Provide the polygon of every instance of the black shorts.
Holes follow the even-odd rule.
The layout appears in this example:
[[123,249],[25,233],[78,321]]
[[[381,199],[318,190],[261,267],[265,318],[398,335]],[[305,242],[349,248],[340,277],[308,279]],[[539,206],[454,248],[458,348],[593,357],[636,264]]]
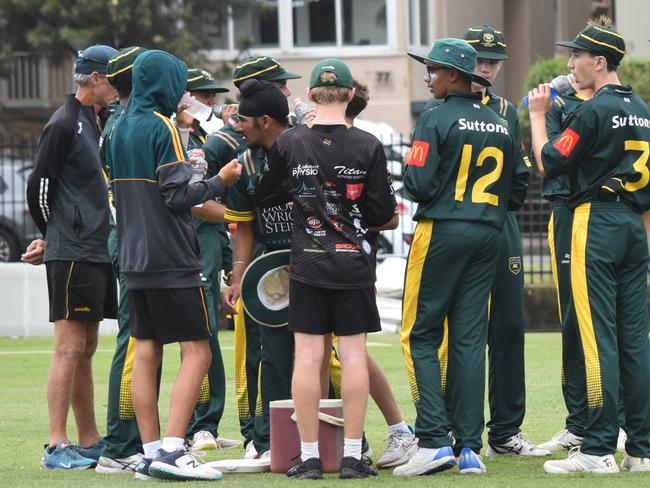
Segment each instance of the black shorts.
[[74,261],[56,261],[45,262],[50,306],[49,319],[52,322],[59,320],[91,321],[98,322],[106,318],[116,319],[117,309],[117,284],[111,263],[93,263]]
[[289,330],[311,334],[326,334],[333,333],[339,336],[344,336],[381,331],[381,326],[376,301],[375,288],[371,287],[356,289],[330,289],[315,287],[291,279],[289,290],[290,295],[289,304]]
[[131,336],[137,339],[151,339],[161,344],[198,340],[211,337],[208,315],[204,290],[201,286],[193,288],[153,289],[128,290],[128,297],[131,325]]

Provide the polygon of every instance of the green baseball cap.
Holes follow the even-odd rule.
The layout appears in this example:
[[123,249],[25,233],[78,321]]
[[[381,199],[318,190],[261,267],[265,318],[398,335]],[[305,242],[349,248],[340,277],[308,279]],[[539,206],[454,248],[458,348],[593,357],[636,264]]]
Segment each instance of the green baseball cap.
[[609,27],[596,25],[590,25],[584,29],[577,35],[573,41],[566,41],[556,42],[556,45],[589,52],[597,55],[601,55],[617,65],[619,65],[625,54],[625,40],[615,30]]
[[[311,73],[310,84],[310,88],[329,86],[335,86],[347,88],[353,88],[353,77],[347,65],[340,60],[335,58],[329,58],[321,61],[314,67]],[[321,74],[326,72],[336,74],[336,80],[329,82],[321,80]]]
[[80,52],[79,50],[75,63],[75,73],[80,74],[92,74],[93,72],[97,72],[101,74],[106,74],[108,60],[116,54],[117,50],[111,46],[103,45],[93,45]]
[[205,70],[198,68],[188,69],[188,77],[186,90],[191,92],[198,91],[210,91],[222,93],[230,91],[229,89],[221,86],[216,82],[211,74]]
[[235,67],[233,74],[233,82],[237,88],[247,79],[254,79],[272,81],[295,79],[301,78],[301,75],[289,72],[284,69],[278,61],[271,57],[267,56],[251,56],[243,63]]
[[135,60],[139,54],[147,50],[138,46],[132,46],[118,50],[117,54],[110,58],[107,65],[106,76],[109,82],[113,87],[118,88],[124,87],[129,88],[132,82],[132,67]]
[[489,25],[478,26],[470,27],[463,37],[477,52],[478,58],[498,60],[503,60],[507,59],[505,38],[502,32]]
[[424,64],[432,64],[452,68],[469,76],[474,82],[486,87],[492,86],[488,80],[481,76],[474,74],[477,60],[477,52],[469,43],[464,40],[453,38],[442,38],[435,41],[426,57],[421,56],[413,53],[406,53],[411,57]]
[[290,263],[291,250],[286,249],[263,254],[252,262],[246,269],[241,279],[241,298],[245,310],[256,322],[269,327],[281,327],[287,325],[288,321],[289,291],[289,278],[288,267]]

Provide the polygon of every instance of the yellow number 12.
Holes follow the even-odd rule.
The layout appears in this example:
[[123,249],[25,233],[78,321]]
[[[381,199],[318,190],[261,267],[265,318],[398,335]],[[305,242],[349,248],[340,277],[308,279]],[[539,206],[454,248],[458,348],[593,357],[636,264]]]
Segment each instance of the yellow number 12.
[[[491,193],[486,192],[487,187],[498,181],[502,173],[504,158],[503,152],[497,147],[489,146],[482,149],[478,156],[476,163],[476,167],[481,167],[489,157],[496,161],[496,166],[493,170],[482,176],[476,181],[472,190],[471,197],[472,203],[487,203],[496,206],[499,204],[499,196]],[[455,199],[463,202],[466,190],[473,149],[471,144],[465,144],[463,147],[460,165],[455,190]]]

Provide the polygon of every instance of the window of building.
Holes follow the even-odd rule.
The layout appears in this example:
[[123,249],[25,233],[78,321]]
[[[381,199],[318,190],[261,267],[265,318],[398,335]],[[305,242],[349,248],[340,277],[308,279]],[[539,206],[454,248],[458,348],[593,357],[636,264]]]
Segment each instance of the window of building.
[[409,0],[409,14],[408,18],[409,22],[409,43],[413,46],[430,46],[433,40],[433,21],[432,2],[425,0]]
[[213,14],[205,17],[210,37],[210,48],[215,57],[226,57],[241,49],[250,49],[262,54],[279,55],[313,55],[332,47],[344,49],[346,54],[361,52],[385,51],[396,46],[396,3],[389,0],[254,0],[254,5],[245,9],[231,9],[224,15]]

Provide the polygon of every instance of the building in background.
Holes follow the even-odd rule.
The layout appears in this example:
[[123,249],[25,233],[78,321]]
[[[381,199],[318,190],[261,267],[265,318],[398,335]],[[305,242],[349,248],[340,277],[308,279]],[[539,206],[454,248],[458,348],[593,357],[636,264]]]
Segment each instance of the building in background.
[[[350,66],[356,77],[368,84],[371,92],[371,102],[363,117],[370,120],[386,122],[402,133],[409,134],[421,109],[430,95],[423,81],[423,67],[404,54],[408,51],[426,53],[435,37],[461,37],[468,26],[485,22],[503,30],[507,37],[509,58],[495,90],[516,102],[522,95],[524,81],[530,65],[538,58],[552,56],[556,51],[554,40],[572,38],[590,16],[604,13],[614,17],[632,55],[650,57],[650,44],[647,40],[646,15],[638,15],[646,9],[647,0],[424,0],[255,0],[252,9],[233,12],[225,21],[209,15],[202,20],[209,24],[210,37],[205,42],[212,48],[205,53],[216,69],[224,61],[231,62],[247,53],[266,54],[277,58],[291,71],[305,74],[304,78],[290,83],[294,96],[305,97],[310,69],[323,57],[341,57]],[[54,109],[60,105],[64,94],[73,90],[71,61],[57,66],[33,54],[16,54],[14,72],[9,79],[0,79],[0,124],[4,133],[38,133]],[[242,45],[248,49],[242,54]]]

